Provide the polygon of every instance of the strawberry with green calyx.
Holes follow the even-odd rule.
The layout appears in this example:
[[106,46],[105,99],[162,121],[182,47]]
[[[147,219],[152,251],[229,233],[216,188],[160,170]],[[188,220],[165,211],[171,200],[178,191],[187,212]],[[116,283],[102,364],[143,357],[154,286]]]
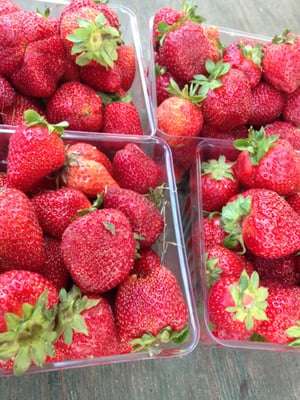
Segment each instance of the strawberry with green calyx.
[[58,338],[55,329],[55,324],[58,300],[58,293],[54,286],[45,278],[39,274],[32,272],[21,270],[11,270],[0,275],[1,288],[0,293],[1,300],[0,315],[0,367],[6,370],[13,370],[15,375],[21,375],[33,364],[38,366],[42,366],[48,355],[54,357],[54,341]]
[[43,178],[58,170],[64,165],[65,157],[65,150],[64,143],[61,137],[65,127],[69,126],[65,121],[54,125],[48,123],[45,118],[41,116],[34,110],[26,110],[24,114],[25,124],[17,127],[10,139],[9,144],[7,162],[7,179],[8,187],[13,187],[26,192],[33,186]]
[[246,249],[258,256],[270,258],[282,257],[300,250],[300,217],[282,196],[273,191],[265,189],[249,189],[239,195],[234,196],[222,209],[220,224],[222,229],[227,233],[223,243],[225,247],[232,249],[241,249],[241,253],[245,253]]
[[126,277],[133,266],[136,252],[136,244],[134,234],[130,223],[125,214],[118,210],[106,208],[94,211],[74,220],[66,229],[62,237],[62,243],[61,248],[63,260],[75,284],[85,293],[103,293],[117,286]]
[[253,88],[258,84],[261,79],[262,75],[262,71],[261,64],[263,54],[262,49],[262,44],[252,39],[244,38],[242,39],[236,39],[224,49],[223,56],[223,62],[229,62],[232,67],[240,69],[245,74],[249,81],[251,89]]
[[79,359],[95,357],[100,357],[118,354],[118,350],[119,338],[113,314],[110,306],[104,297],[100,296],[83,295],[77,286],[74,285],[68,293],[65,289],[60,290],[59,297],[60,301],[58,307],[58,313],[56,330],[59,338],[55,345],[57,349],[61,348],[67,359]]
[[[264,79],[274,86],[278,89],[286,93],[292,93],[300,86],[300,36],[289,31],[291,30],[285,29],[281,35],[277,35],[273,38],[271,43],[265,49],[262,61],[263,75]],[[277,68],[280,64],[281,68]]]
[[166,140],[171,146],[182,147],[186,142],[186,138],[191,137],[199,136],[203,125],[203,117],[201,105],[203,101],[204,97],[195,93],[195,87],[192,85],[185,85],[181,91],[175,80],[171,79],[169,87],[166,90],[172,95],[163,101],[157,108],[157,121],[159,129],[168,135]]
[[265,310],[267,306],[268,289],[260,285],[258,275],[255,271],[249,276],[244,269],[239,278],[233,277],[225,277],[220,279],[213,284],[210,290],[208,298],[208,309],[210,322],[218,328],[224,329],[228,332],[238,332],[245,340],[249,339],[252,333],[256,331],[258,326],[267,318]]
[[249,131],[248,139],[238,139],[234,141],[234,147],[240,151],[235,166],[235,171],[241,183],[248,188],[262,188],[272,190],[281,195],[290,195],[300,190],[300,156],[288,141],[280,138],[279,135],[273,135],[266,137],[263,126],[259,131],[250,128]]
[[240,186],[239,180],[238,180],[234,170],[234,162],[230,162],[221,154],[218,159],[211,159],[207,161],[203,161],[201,164],[201,189],[202,207],[206,212],[220,211],[221,209],[233,195],[238,193]]
[[198,86],[199,94],[206,96],[202,103],[202,109],[204,120],[206,123],[219,129],[223,129],[231,130],[242,125],[246,124],[249,118],[251,110],[251,90],[249,82],[247,78],[243,72],[236,68],[231,68],[230,63],[223,63],[221,60],[216,63],[208,59],[205,63],[206,73],[195,74],[192,81],[197,88]]
[[151,352],[155,351],[161,342],[168,342],[172,340],[178,343],[182,343],[186,341],[189,335],[189,331],[187,326],[188,318],[187,307],[175,277],[171,271],[163,266],[155,267],[147,276],[139,276],[135,274],[131,274],[119,285],[115,302],[115,309],[116,321],[120,334],[121,339],[130,350],[147,350]]
[[95,21],[77,17],[78,28],[74,29],[72,33],[66,36],[66,39],[73,43],[71,55],[77,55],[76,62],[80,67],[88,64],[93,60],[97,61],[98,63],[106,68],[110,67],[111,68],[118,57],[117,54],[117,49],[122,41],[120,31],[113,27],[109,26],[105,17],[102,13],[99,13],[95,19]]

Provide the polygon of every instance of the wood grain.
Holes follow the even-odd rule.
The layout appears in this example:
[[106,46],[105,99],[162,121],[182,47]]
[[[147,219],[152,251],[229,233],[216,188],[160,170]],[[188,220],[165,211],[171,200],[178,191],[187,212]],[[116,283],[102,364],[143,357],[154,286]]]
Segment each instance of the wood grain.
[[[265,351],[243,350],[213,347],[201,343],[191,354],[182,358],[143,361],[135,363],[126,363],[29,375],[19,378],[0,378],[0,400],[111,400],[130,400],[134,399],[155,400],[183,399],[188,400],[297,400],[300,396],[300,387],[299,372],[300,354],[284,353],[273,353]],[[299,4],[298,0],[216,0],[202,1],[198,0],[198,13],[206,17],[207,23],[270,36],[281,33],[285,27],[299,33]],[[145,58],[147,57],[149,36],[148,29],[149,18],[161,7],[166,6],[180,8],[181,2],[174,0],[165,1],[161,0],[128,0],[123,4],[136,12]],[[121,4],[115,1],[110,3]]]

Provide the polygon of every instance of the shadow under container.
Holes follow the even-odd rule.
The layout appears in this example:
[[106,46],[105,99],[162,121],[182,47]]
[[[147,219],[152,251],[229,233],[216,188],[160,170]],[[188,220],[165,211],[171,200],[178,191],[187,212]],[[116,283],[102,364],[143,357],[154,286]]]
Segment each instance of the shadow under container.
[[[27,374],[82,367],[103,365],[124,362],[176,357],[180,357],[189,354],[198,344],[200,333],[199,323],[193,289],[194,285],[191,280],[185,247],[179,208],[177,188],[174,176],[172,156],[169,146],[162,139],[152,136],[146,136],[106,134],[83,133],[72,131],[65,131],[63,137],[65,145],[69,145],[79,142],[90,143],[106,153],[111,160],[117,150],[124,148],[126,144],[133,143],[140,147],[145,153],[155,161],[160,170],[160,183],[166,185],[163,194],[163,200],[159,208],[164,218],[165,224],[165,229],[153,247],[161,259],[161,263],[172,271],[175,276],[182,291],[188,310],[188,326],[190,334],[188,340],[182,345],[171,343],[163,344],[155,354],[146,351],[127,354],[123,354],[106,357],[75,360],[66,360],[61,362],[45,364],[44,368],[32,367],[25,373]],[[7,151],[10,138],[14,131],[9,127],[0,129],[0,171],[6,172]],[[4,371],[0,371],[0,376],[11,375]]]

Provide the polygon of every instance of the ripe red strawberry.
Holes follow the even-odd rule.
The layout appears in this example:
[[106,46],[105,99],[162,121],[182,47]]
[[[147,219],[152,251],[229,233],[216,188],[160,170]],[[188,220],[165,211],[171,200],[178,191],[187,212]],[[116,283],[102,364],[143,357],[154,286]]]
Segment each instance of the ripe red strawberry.
[[94,8],[98,11],[104,14],[104,15],[108,22],[110,26],[112,26],[117,29],[118,29],[120,24],[118,16],[115,10],[107,4],[106,3],[96,2],[93,0],[71,0],[69,4],[65,6],[61,13],[60,17],[61,19],[65,16],[64,15],[68,13],[73,12],[82,7],[87,7]]
[[7,79],[2,75],[0,75],[0,116],[2,117],[3,112],[4,108],[11,106],[13,104],[16,94],[15,90]]
[[64,187],[59,189],[38,194],[31,198],[31,202],[33,206],[39,222],[44,234],[49,235],[55,238],[61,238],[63,233],[68,225],[72,222],[72,220],[78,216],[78,210],[88,209],[92,206],[88,199],[81,191],[71,188]]
[[205,65],[208,77],[201,74],[194,77],[194,84],[199,85],[200,93],[205,97],[202,103],[202,110],[205,123],[213,126],[218,129],[227,130],[231,130],[242,125],[246,124],[249,118],[251,109],[251,91],[249,82],[244,73],[236,68],[231,68],[231,64],[220,61],[215,64],[212,60],[207,60]]
[[279,120],[277,120],[272,123],[265,126],[264,128],[266,137],[268,137],[274,135],[280,135],[280,138],[283,139],[287,140],[295,149],[299,151],[300,149],[300,129],[288,122]]
[[300,36],[292,33],[288,30],[285,30],[282,34],[274,37],[271,44],[265,49],[262,61],[263,75],[264,79],[274,86],[278,89],[286,93],[292,93],[299,87],[300,83]]
[[14,87],[24,95],[41,98],[50,96],[56,89],[59,81],[63,76],[65,69],[65,55],[63,46],[57,31],[48,20],[31,11],[23,10],[9,14],[0,15],[0,53],[2,61],[1,63],[0,72],[9,77]]
[[249,189],[231,199],[222,210],[221,223],[222,229],[229,235],[225,237],[224,246],[233,249],[240,245],[245,250],[247,249],[257,256],[268,258],[282,257],[297,252],[300,248],[300,217],[282,196],[273,191],[265,189]]
[[300,110],[300,88],[299,86],[294,92],[287,95],[286,98],[286,102],[283,111],[282,115],[284,120],[292,124],[297,127],[300,127],[300,116],[299,118]]
[[252,89],[259,83],[262,77],[262,70],[261,66],[262,54],[262,44],[255,40],[246,38],[240,38],[242,39],[237,39],[232,42],[224,49],[223,56],[223,62],[229,62],[233,68],[238,68],[245,74],[249,81],[250,85]]
[[54,286],[45,278],[40,274],[28,271],[20,270],[12,270],[4,273],[0,274],[0,296],[1,300],[0,313],[0,334],[1,348],[0,352],[1,368],[7,370],[13,370],[15,375],[21,375],[33,364],[38,366],[42,366],[46,358],[47,354],[53,355],[54,351],[54,347],[53,343],[57,337],[54,328],[56,312],[56,308],[58,301],[58,293]]
[[103,114],[103,118],[102,131],[106,133],[120,134],[124,134],[143,135],[143,130],[138,110],[133,103],[129,103],[122,101],[118,101],[116,102],[112,102],[104,106]]
[[267,289],[260,284],[257,272],[253,272],[250,276],[244,270],[239,278],[233,277],[225,277],[218,280],[213,284],[209,292],[207,304],[210,322],[215,325],[217,329],[225,330],[229,333],[233,332],[239,335],[239,339],[249,340],[252,333],[256,332],[262,321],[267,318],[264,310],[267,306],[266,299],[268,295]]
[[0,15],[7,14],[14,12],[22,10],[20,8],[20,7],[11,0],[3,0],[0,5]]
[[261,280],[265,282],[272,281],[277,281],[285,285],[297,285],[300,281],[300,270],[298,270],[297,259],[298,257],[294,254],[290,254],[286,256],[282,257],[274,258],[265,258],[256,256],[249,252],[246,254],[248,261],[249,259],[254,268],[259,274]]
[[151,347],[164,336],[166,341],[170,341],[174,338],[183,341],[187,339],[188,331],[187,323],[188,321],[188,309],[177,281],[173,273],[167,267],[162,266],[153,269],[150,274],[144,277],[140,277],[134,274],[130,275],[119,285],[115,303],[115,310],[116,320],[122,341],[127,345],[129,349],[140,350],[147,349],[151,351]]
[[[164,100],[170,96],[170,94],[167,90],[171,83],[171,79],[175,80],[174,79],[174,77],[169,73],[165,67],[161,67],[158,63],[156,63],[155,68],[155,78],[156,96],[156,100],[157,106],[161,104],[163,100]],[[180,79],[176,79],[176,82],[180,88],[181,89],[183,89],[184,85],[183,83],[178,80]]]
[[114,172],[114,176],[120,187],[133,190],[139,193],[144,194],[148,193],[151,188],[155,189],[159,184],[161,176],[161,172],[157,163],[141,148],[136,143],[127,143],[124,148],[118,150],[115,154],[112,161]]
[[40,116],[45,116],[45,111],[39,99],[30,98],[26,96],[24,96],[17,92],[15,92],[14,100],[11,105],[4,108],[1,114],[3,124],[7,125],[11,125],[16,126],[25,124],[24,111],[31,109],[37,112]]
[[[220,214],[215,214],[213,213],[203,218],[203,223],[202,232],[204,243],[204,247],[206,251],[212,246],[217,244],[222,245],[224,240],[227,235],[225,231],[221,229],[220,222]],[[193,236],[193,243],[197,240],[199,241],[201,238],[199,230],[200,228],[199,226],[195,225]]]
[[138,241],[141,248],[149,247],[153,245],[162,233],[164,228],[164,220],[162,215],[156,206],[147,198],[143,195],[132,190],[110,186],[106,188],[103,198],[103,203],[105,208],[113,208],[122,211],[129,220],[134,233],[138,235]]
[[85,215],[73,221],[66,229],[62,237],[62,256],[67,269],[68,269],[75,284],[85,293],[103,293],[117,286],[126,277],[133,266],[136,249],[136,245],[134,235],[129,220],[121,211],[114,209],[100,209]]
[[211,25],[208,25],[204,26],[204,31],[207,36],[209,40],[209,59],[216,63],[218,61],[223,57],[223,47],[221,43],[220,34],[218,27]]
[[111,307],[107,301],[103,296],[95,295],[91,295],[83,296],[78,288],[74,286],[69,292],[63,291],[60,292],[60,301],[58,315],[58,323],[57,330],[59,335],[61,335],[55,345],[56,350],[59,349],[63,352],[66,359],[84,359],[109,356],[119,354],[119,337],[113,313]]
[[48,122],[54,124],[63,121],[67,121],[69,125],[67,129],[78,131],[86,131],[97,132],[101,131],[102,123],[103,119],[102,100],[95,90],[88,86],[78,81],[64,82],[47,101],[46,108],[46,114]]
[[131,272],[133,274],[135,274],[139,276],[144,276],[149,275],[154,268],[162,266],[161,265],[161,260],[159,255],[153,248],[149,247],[150,248],[144,247],[146,248],[139,249],[139,256],[135,261],[134,266]]
[[79,141],[68,146],[67,151],[68,155],[72,158],[77,156],[75,155],[80,155],[85,157],[85,158],[99,162],[105,166],[105,167],[112,176],[114,174],[112,162],[111,161],[106,154],[97,147],[87,142],[83,142]]
[[17,188],[25,192],[28,190],[43,178],[58,170],[64,165],[65,157],[65,149],[63,141],[60,136],[66,124],[65,122],[55,125],[48,124],[44,117],[41,116],[33,110],[27,110],[24,115],[26,121],[26,125],[18,126],[10,138],[7,161],[7,183],[9,187]]
[[227,277],[232,277],[239,278],[245,269],[250,276],[254,269],[251,262],[247,260],[245,256],[240,255],[220,245],[216,245],[209,248],[205,255],[205,272],[206,274],[208,287],[210,288],[214,282],[222,278]]
[[269,83],[264,81],[260,81],[251,91],[251,112],[247,124],[253,126],[258,127],[274,122],[281,114],[283,110],[285,103],[285,94],[277,89]]
[[299,214],[300,214],[300,192],[298,192],[296,193],[285,197],[287,202],[288,202],[293,209]]
[[67,288],[70,282],[70,275],[64,264],[61,254],[61,240],[59,239],[44,235],[43,242],[45,253],[45,258],[44,262],[39,271],[39,273],[52,283],[55,288],[59,291],[63,288]]
[[248,139],[243,139],[234,141],[234,147],[240,150],[235,166],[235,171],[240,182],[247,188],[262,188],[272,190],[282,195],[290,195],[300,190],[300,157],[297,152],[287,140],[279,138],[277,135],[266,137],[263,127],[258,131],[250,128],[249,135]]
[[203,96],[192,95],[193,89],[187,85],[181,90],[174,80],[172,80],[168,91],[172,96],[164,100],[157,108],[157,125],[160,130],[166,134],[166,140],[172,148],[177,146],[181,149],[182,145],[186,144],[186,139],[190,137],[199,137],[203,124],[203,116],[202,109],[200,106]]
[[4,188],[0,193],[0,213],[1,223],[0,240],[1,244],[0,259],[0,270],[3,271],[11,269],[23,269],[27,270],[38,271],[44,261],[43,235],[40,227],[33,207],[29,199],[25,194],[17,189],[11,188]]
[[169,31],[166,32],[159,50],[159,54],[161,65],[165,66],[170,73],[177,79],[178,78],[187,83],[191,81],[196,74],[202,74],[206,73],[205,68],[205,63],[210,55],[210,41],[201,24],[193,21],[185,20],[173,29],[170,27]]
[[116,180],[111,175],[103,164],[99,162],[71,152],[72,153],[68,153],[67,161],[62,174],[62,184],[67,187],[79,190],[86,196],[91,199],[95,199],[98,195],[104,191],[107,186],[119,186]]
[[234,164],[221,155],[218,159],[211,159],[207,161],[202,161],[201,166],[201,197],[203,210],[209,212],[216,211],[220,211],[221,209],[233,195],[238,193],[240,188],[240,184],[234,170]]
[[262,336],[266,342],[270,342],[280,344],[291,342],[292,338],[287,334],[286,330],[296,325],[299,319],[300,309],[300,288],[295,285],[285,285],[277,281],[277,282],[267,284],[268,293],[266,313],[267,319],[260,324],[256,329],[256,333]]

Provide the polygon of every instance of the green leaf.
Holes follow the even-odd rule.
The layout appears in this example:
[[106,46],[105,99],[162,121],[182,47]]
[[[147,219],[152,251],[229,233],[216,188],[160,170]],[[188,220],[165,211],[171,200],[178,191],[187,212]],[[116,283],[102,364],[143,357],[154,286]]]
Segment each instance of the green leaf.
[[107,222],[104,221],[103,224],[106,229],[114,235],[115,233],[115,225],[113,223]]

